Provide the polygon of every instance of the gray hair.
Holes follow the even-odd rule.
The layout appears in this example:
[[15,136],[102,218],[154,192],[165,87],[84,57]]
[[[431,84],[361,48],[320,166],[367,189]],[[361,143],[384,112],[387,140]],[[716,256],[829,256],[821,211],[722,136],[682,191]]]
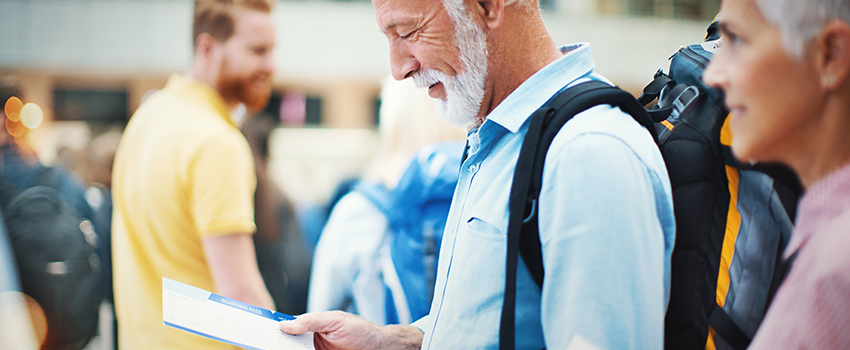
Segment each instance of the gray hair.
[[524,5],[531,2],[538,3],[538,1],[536,0],[506,0],[505,2],[505,6],[508,6],[514,4]]
[[[465,3],[465,0],[441,0],[451,20],[454,22],[456,35],[458,39],[462,38],[464,34],[471,35],[478,37],[484,37],[485,35],[482,29],[472,20],[471,15]],[[458,40],[457,43],[461,51],[472,52],[487,52],[486,42],[472,40]],[[472,62],[462,62],[464,67],[470,66]]]
[[797,58],[802,58],[803,52],[806,46],[810,41],[829,21],[840,20],[850,23],[850,0],[754,0],[767,21],[779,28],[786,51]]
[[[443,5],[447,9],[451,17],[456,23],[458,19],[454,17],[460,14],[464,14],[466,7],[464,4],[464,0],[442,0]],[[505,6],[509,6],[514,4],[521,5],[526,5],[530,3],[534,3],[539,6],[538,0],[505,0]],[[464,15],[467,17],[469,15]]]

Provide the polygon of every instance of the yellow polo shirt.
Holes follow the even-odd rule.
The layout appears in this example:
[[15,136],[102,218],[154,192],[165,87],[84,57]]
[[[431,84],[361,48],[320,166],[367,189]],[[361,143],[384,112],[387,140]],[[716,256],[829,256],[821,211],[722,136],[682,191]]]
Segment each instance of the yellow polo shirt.
[[253,199],[256,182],[252,155],[247,141],[230,119],[229,111],[221,96],[214,89],[188,78],[173,74],[165,88],[145,100],[128,123],[116,155],[113,172],[113,202],[112,244],[114,285],[120,349],[235,349],[229,345],[166,326],[162,319],[161,278],[165,277],[214,292],[214,284],[202,246],[202,238],[216,235],[255,232]]

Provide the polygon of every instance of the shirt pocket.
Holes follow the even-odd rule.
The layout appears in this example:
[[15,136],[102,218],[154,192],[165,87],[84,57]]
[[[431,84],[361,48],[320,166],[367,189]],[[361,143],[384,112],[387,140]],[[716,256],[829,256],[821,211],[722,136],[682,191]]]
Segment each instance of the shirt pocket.
[[481,218],[475,216],[468,218],[466,226],[468,232],[472,235],[483,239],[500,241],[504,240],[506,236],[501,229]]

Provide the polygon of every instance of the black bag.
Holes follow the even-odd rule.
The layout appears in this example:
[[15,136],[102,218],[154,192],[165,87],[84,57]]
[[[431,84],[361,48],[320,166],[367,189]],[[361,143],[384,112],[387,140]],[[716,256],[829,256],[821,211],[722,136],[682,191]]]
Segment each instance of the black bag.
[[[583,83],[563,91],[532,115],[529,130],[520,151],[510,196],[505,296],[500,327],[500,349],[513,349],[517,254],[521,254],[532,276],[541,288],[544,274],[537,222],[537,200],[541,186],[543,165],[548,148],[560,128],[576,114],[596,105],[607,104],[619,107],[632,116],[651,133],[658,144],[670,176],[677,230],[672,259],[670,300],[665,318],[665,349],[746,349],[790,263],[780,259],[793,228],[792,221],[802,189],[795,174],[783,166],[742,164],[733,157],[730,150],[731,138],[722,93],[703,84],[700,78],[712,55],[701,43],[683,48],[673,56],[669,76],[659,71],[637,102],[629,93],[600,82]],[[646,110],[642,107],[657,98],[659,103],[654,109]],[[713,24],[706,39],[716,39],[716,28]],[[747,271],[739,274],[734,278],[732,271]]]
[[738,161],[731,153],[732,135],[722,93],[705,85],[702,75],[710,60],[719,38],[715,22],[709,28],[706,43],[683,47],[671,57],[669,76],[659,71],[638,101],[645,105],[657,97],[656,118],[667,118],[656,125],[660,137],[659,144],[671,180],[677,229],[676,241],[671,263],[672,267],[670,301],[665,319],[665,349],[743,349],[747,348],[791,262],[782,260],[782,254],[790,239],[798,200],[803,191],[796,175],[789,168],[776,164],[745,164]]
[[3,211],[7,228],[17,262],[23,292],[33,298],[41,306],[47,321],[47,334],[41,349],[79,350],[83,348],[97,331],[99,305],[103,298],[100,271],[100,261],[96,253],[97,236],[90,221],[79,216],[60,195],[61,178],[64,174],[52,168],[46,168],[36,179],[32,186],[19,192],[4,184]]

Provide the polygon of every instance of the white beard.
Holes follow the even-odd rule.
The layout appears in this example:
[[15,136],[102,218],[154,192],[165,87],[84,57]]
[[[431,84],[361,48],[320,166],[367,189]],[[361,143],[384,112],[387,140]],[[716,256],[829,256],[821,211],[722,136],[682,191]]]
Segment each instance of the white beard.
[[461,62],[461,72],[454,76],[449,76],[440,71],[429,69],[423,69],[414,74],[413,79],[418,88],[427,88],[437,83],[442,83],[446,92],[446,99],[436,99],[437,112],[445,122],[453,125],[472,126],[464,129],[469,129],[478,125],[481,121],[477,118],[484,95],[484,86],[488,71],[488,57],[486,37],[482,30],[467,16],[455,22],[456,28],[457,46],[459,50],[459,58]]

